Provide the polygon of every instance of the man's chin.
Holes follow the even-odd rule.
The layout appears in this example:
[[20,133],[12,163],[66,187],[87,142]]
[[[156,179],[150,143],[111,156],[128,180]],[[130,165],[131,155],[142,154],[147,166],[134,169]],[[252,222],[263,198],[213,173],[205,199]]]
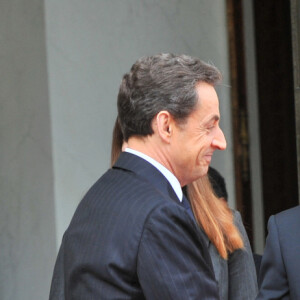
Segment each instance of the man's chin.
[[209,164],[206,165],[208,166],[204,166],[200,168],[202,169],[199,171],[200,176],[198,177],[202,177],[206,175],[207,175],[209,166]]
[[193,177],[190,177],[188,181],[185,185],[194,181],[195,181],[200,178],[206,175],[207,175],[208,171],[208,168],[209,166],[205,167],[202,167],[201,170],[199,170],[196,174],[195,173]]

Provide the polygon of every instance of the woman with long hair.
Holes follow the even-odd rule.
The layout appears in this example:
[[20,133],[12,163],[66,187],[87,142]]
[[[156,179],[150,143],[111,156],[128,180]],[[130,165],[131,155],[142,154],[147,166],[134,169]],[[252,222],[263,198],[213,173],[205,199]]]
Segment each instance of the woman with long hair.
[[[225,300],[238,300],[247,299],[251,300],[255,299],[257,292],[257,281],[255,267],[249,241],[239,213],[229,208],[227,204],[226,199],[217,197],[213,189],[207,174],[183,188],[184,193],[190,202],[195,219],[198,224],[200,229],[204,232],[207,239],[207,245],[211,258],[216,279],[218,283],[220,299]],[[111,166],[115,163],[124,146],[123,135],[117,117],[114,127],[113,132],[111,154]]]

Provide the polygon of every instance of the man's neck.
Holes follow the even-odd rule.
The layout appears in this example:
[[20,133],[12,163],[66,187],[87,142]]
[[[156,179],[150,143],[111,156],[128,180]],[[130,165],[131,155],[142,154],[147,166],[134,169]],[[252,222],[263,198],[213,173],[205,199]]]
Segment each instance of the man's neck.
[[151,157],[139,151],[127,147],[124,151],[135,155],[138,156],[147,161],[151,164],[162,173],[167,180],[168,180],[177,196],[180,202],[182,201],[182,190],[180,184],[178,180],[173,173],[160,163]]
[[133,150],[137,151],[146,155],[162,165],[166,168],[171,172],[173,173],[171,168],[169,166],[166,159],[165,158],[166,155],[163,150],[164,150],[163,145],[161,145],[159,139],[153,135],[151,136],[147,135],[149,136],[141,137],[132,137],[128,140],[127,147]]

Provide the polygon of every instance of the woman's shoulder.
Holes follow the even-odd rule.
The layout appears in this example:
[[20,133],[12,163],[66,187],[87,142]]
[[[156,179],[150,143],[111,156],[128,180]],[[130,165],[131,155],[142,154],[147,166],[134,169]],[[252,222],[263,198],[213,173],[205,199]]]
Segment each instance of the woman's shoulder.
[[234,209],[231,209],[233,217],[233,220],[235,224],[238,228],[240,231],[240,228],[244,228],[243,222],[241,214],[238,210]]
[[297,206],[286,210],[285,210],[275,215],[276,222],[279,223],[283,223],[284,225],[289,224],[296,221],[300,222],[300,205]]

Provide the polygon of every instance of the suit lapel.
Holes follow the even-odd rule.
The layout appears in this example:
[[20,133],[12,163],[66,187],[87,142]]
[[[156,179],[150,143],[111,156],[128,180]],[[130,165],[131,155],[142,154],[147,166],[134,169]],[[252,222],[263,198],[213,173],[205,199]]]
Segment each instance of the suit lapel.
[[[124,169],[133,173],[143,180],[148,182],[161,192],[166,195],[175,202],[180,205],[186,208],[192,219],[196,222],[195,218],[191,209],[189,201],[184,196],[183,202],[181,203],[169,182],[160,171],[151,164],[145,160],[137,156],[127,152],[122,152],[119,158],[113,167],[114,168]],[[203,235],[204,243],[208,249],[210,242],[206,234],[204,233],[202,228],[200,226],[200,230],[202,237]]]

